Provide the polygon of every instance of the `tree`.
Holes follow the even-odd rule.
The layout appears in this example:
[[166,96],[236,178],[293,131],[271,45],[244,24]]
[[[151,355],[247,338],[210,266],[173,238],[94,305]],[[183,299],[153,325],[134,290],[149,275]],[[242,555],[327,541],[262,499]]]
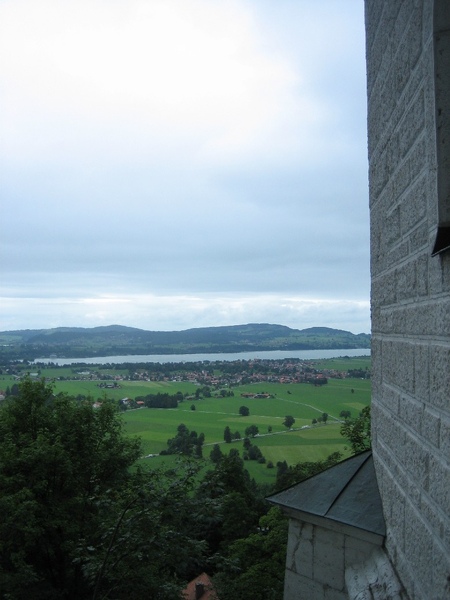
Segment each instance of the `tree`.
[[92,401],[78,402],[65,396],[54,396],[52,389],[42,381],[34,382],[28,379],[20,386],[19,395],[3,402],[0,408],[0,584],[0,597],[18,600],[42,600],[62,598],[69,600],[127,599],[136,600],[145,596],[173,599],[188,567],[203,547],[191,540],[193,505],[186,493],[190,476],[166,475],[129,469],[142,453],[139,441],[123,434],[121,420],[115,403],[103,401],[100,408],[93,410]]
[[232,435],[229,426],[226,426],[224,430],[224,441],[227,443],[231,443],[232,441]]
[[348,410],[342,410],[339,415],[342,418],[347,419],[351,417],[351,412]]
[[196,497],[199,510],[199,518],[204,527],[199,535],[200,539],[206,539],[209,545],[208,553],[211,557],[219,550],[225,550],[225,546],[231,542],[254,531],[260,516],[265,510],[265,505],[256,496],[256,488],[247,471],[237,449],[233,448],[228,455],[221,453],[221,459],[216,462],[213,470],[207,472],[199,486]]
[[239,414],[242,416],[249,416],[250,412],[248,407],[244,406],[241,406],[239,409]]
[[321,418],[324,423],[326,423],[328,419],[328,413],[324,412],[326,413],[323,413]]
[[341,425],[340,431],[341,435],[349,440],[353,453],[355,454],[371,448],[371,419],[370,406],[365,406],[361,412],[358,418],[348,419]]
[[253,460],[262,462],[266,462],[259,447],[255,445],[251,445],[248,449],[248,456],[249,460]]
[[220,444],[214,444],[213,448],[210,453],[210,460],[215,463],[217,463],[223,458],[223,454],[219,445]]
[[245,435],[247,438],[250,437],[255,437],[257,434],[258,436],[259,431],[258,427],[255,425],[249,425],[245,430]]
[[165,454],[181,454],[187,456],[191,456],[194,452],[196,456],[201,456],[201,449],[198,448],[204,444],[204,434],[197,435],[196,431],[189,432],[189,430],[184,424],[180,424],[177,429],[177,433],[175,437],[168,440],[167,442],[168,448],[160,453]]
[[233,600],[237,598],[245,600],[282,598],[283,589],[286,553],[285,549],[288,531],[288,522],[286,518],[278,508],[272,507],[267,514],[260,517],[259,526],[246,537],[242,537],[233,542],[228,548],[227,559],[222,568],[216,575],[214,581],[220,598],[224,600]]
[[341,453],[336,452],[329,455],[324,461],[298,463],[293,466],[288,466],[286,461],[281,462],[277,462],[277,467],[276,490],[284,489],[318,473],[338,463],[342,458]]
[[195,411],[196,409],[196,408],[195,404],[192,404],[190,408],[192,410],[190,411]]
[[285,427],[289,428],[288,429],[292,427],[292,426],[295,422],[295,418],[293,416],[289,415],[286,415],[283,423]]

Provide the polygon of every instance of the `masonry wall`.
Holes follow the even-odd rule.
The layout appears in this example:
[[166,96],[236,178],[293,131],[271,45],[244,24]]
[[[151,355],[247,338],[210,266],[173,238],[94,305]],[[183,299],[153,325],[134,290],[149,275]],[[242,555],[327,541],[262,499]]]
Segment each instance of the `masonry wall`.
[[450,199],[438,195],[438,173],[445,178],[444,165],[439,163],[437,153],[434,45],[433,38],[433,10],[439,4],[444,21],[450,10],[450,4],[431,0],[366,0],[369,166],[371,226],[372,323],[373,394],[372,399],[374,459],[387,527],[387,551],[411,600],[444,600],[450,596],[450,250],[431,257],[440,217],[449,206]]
[[[346,573],[350,572],[350,576],[356,587],[362,571],[367,560],[373,565],[373,553],[379,550],[379,543],[358,537],[352,534],[352,528],[337,530],[292,518],[289,522],[289,530],[284,589],[284,600],[348,600],[349,596],[346,581]],[[382,600],[387,600],[395,596],[385,594],[381,596],[370,596]],[[368,587],[365,581],[359,591],[367,592]],[[375,578],[379,578],[376,568],[372,568]],[[358,597],[355,593],[351,598]],[[396,599],[401,599],[397,594]]]

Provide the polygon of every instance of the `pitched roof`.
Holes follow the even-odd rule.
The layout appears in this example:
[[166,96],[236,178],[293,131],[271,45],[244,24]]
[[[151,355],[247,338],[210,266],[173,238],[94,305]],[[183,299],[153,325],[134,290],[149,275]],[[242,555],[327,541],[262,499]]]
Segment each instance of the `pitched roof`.
[[283,508],[301,512],[325,518],[343,524],[352,526],[384,537],[386,531],[381,502],[371,451],[366,451],[341,462],[330,468],[268,498],[270,502]]
[[[217,596],[214,590],[212,582],[208,575],[204,572],[198,576],[189,583],[183,591],[183,600],[217,600]],[[199,584],[204,587],[199,588]]]

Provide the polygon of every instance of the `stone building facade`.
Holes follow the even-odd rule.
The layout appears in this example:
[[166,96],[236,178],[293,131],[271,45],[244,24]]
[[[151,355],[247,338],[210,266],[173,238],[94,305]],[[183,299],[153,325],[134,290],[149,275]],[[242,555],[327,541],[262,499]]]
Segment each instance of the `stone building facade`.
[[[365,0],[368,115],[368,145],[371,227],[372,384],[372,410],[373,476],[385,527],[382,539],[362,537],[366,522],[332,514],[339,493],[322,515],[307,501],[313,485],[316,500],[329,490],[330,481],[341,479],[337,472],[314,482],[294,488],[271,498],[290,516],[290,524],[284,600],[395,600],[450,600],[450,0]],[[357,487],[344,489],[355,489],[350,502],[356,505],[359,500]]]
[[386,550],[411,600],[444,600],[450,596],[450,175],[450,2],[446,0],[365,0],[366,32],[369,172],[371,228],[372,326],[372,432],[374,461],[387,529]]

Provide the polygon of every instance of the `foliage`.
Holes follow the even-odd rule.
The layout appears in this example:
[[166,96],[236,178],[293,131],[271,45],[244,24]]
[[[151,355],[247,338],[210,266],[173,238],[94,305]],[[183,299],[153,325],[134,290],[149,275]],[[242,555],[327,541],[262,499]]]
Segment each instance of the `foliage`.
[[230,542],[247,535],[257,526],[259,518],[266,510],[265,503],[258,497],[256,484],[250,477],[239,454],[237,449],[231,449],[228,455],[222,454],[221,459],[216,462],[213,470],[207,471],[197,490],[196,495],[199,517],[198,525],[202,527],[202,537],[208,544],[210,557],[220,550],[224,551]]
[[254,424],[249,426],[245,429],[245,435],[247,438],[250,437],[254,437],[259,434],[259,428],[255,425]]
[[[186,582],[205,570],[212,572],[221,599],[238,598],[243,600],[278,599],[282,593],[288,524],[276,509],[269,510],[263,497],[274,490],[262,490],[251,478],[236,447],[224,454],[217,443],[213,448],[218,458],[206,473],[199,475],[203,462],[189,458],[203,447],[204,435],[189,430],[184,423],[178,425],[175,437],[170,440],[175,451],[188,456],[172,470],[143,470],[136,467],[135,461],[142,453],[139,442],[123,434],[121,417],[117,412],[117,403],[104,401],[99,409],[93,409],[91,400],[77,402],[65,396],[54,396],[51,388],[43,383],[26,380],[17,396],[4,401],[0,408],[0,597],[10,600],[101,600],[139,600],[146,597],[162,600],[175,600]],[[337,452],[319,463],[303,463],[290,468],[285,461],[277,464],[277,486],[285,487],[336,463],[340,456]],[[244,444],[247,454],[260,461],[264,459],[259,448],[246,437]],[[202,411],[192,414],[187,405],[184,414],[198,422]],[[136,411],[142,414],[156,414],[150,411]]]
[[286,461],[279,461],[277,464],[277,476],[275,488],[278,491],[300,482],[320,472],[337,464],[342,458],[341,453],[335,452],[322,461],[312,462],[307,462],[299,463],[293,466],[288,466]]
[[284,420],[283,423],[284,426],[288,428],[288,429],[292,427],[292,426],[295,422],[295,418],[293,416],[289,415],[287,415]]
[[190,431],[183,423],[178,426],[176,435],[174,438],[170,438],[167,442],[167,450],[161,452],[161,454],[179,454],[189,456],[193,455],[200,457],[202,456],[202,448],[205,437],[202,432],[199,436],[196,431]]
[[232,436],[231,431],[229,426],[226,426],[224,430],[224,441],[227,443],[231,443],[232,441]]
[[217,463],[218,462],[222,459],[223,455],[223,454],[219,445],[220,444],[214,444],[213,448],[210,453],[210,459],[213,463]]
[[353,454],[355,454],[371,448],[371,417],[370,406],[365,406],[358,417],[353,419],[347,419],[342,425],[340,430],[342,436],[346,438],[350,443]]
[[241,406],[239,409],[239,414],[242,416],[249,416],[250,412],[248,407],[246,406]]
[[[137,396],[135,399],[136,402],[140,401],[144,401],[146,408],[177,408],[180,397],[178,393],[174,395],[170,395],[167,393],[159,393],[157,394],[149,394],[145,396]],[[181,397],[182,400],[182,394]]]
[[0,597],[12,600],[93,599],[137,599],[145,596],[163,599],[175,599],[180,584],[197,565],[203,546],[192,538],[194,508],[188,490],[193,478],[192,470],[184,476],[156,473],[131,472],[130,468],[140,454],[139,442],[123,435],[122,424],[114,405],[104,402],[99,409],[93,409],[92,402],[78,403],[64,396],[54,396],[51,388],[44,383],[27,380],[21,385],[20,395],[2,403],[0,410],[0,564]]
[[288,525],[287,520],[278,508],[272,507],[268,513],[260,518],[258,530],[245,538],[241,538],[232,543],[228,551],[227,558],[222,564],[218,574],[213,578],[220,600],[259,600],[263,598],[267,600],[277,600],[282,597],[285,567],[286,546]]
[[259,447],[255,445],[251,444],[253,445],[250,445],[247,451],[244,455],[244,459],[257,461],[262,464],[265,464],[266,461]]
[[326,423],[328,419],[329,416],[328,413],[325,412],[324,414],[323,412],[321,416],[316,419],[318,420],[313,420],[313,424],[316,423],[322,423],[320,422]]

